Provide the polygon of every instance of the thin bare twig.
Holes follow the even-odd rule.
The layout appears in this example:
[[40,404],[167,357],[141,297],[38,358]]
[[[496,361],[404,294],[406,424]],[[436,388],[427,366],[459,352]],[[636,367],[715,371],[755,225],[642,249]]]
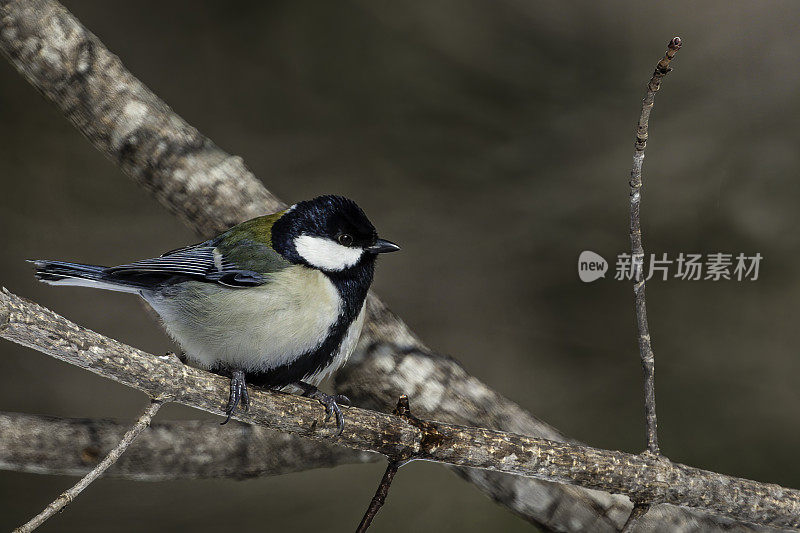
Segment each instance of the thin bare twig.
[[[377,489],[355,533],[363,533],[367,531],[378,512],[384,504],[395,475],[400,467],[408,462],[409,457],[397,457],[393,458],[389,458],[389,462]],[[406,418],[413,424],[417,425],[423,422],[411,415],[408,396],[406,395],[401,395],[395,408],[393,414]]]
[[148,427],[152,419],[163,404],[162,400],[153,399],[131,428],[126,433],[117,446],[91,471],[72,487],[63,493],[51,503],[40,513],[25,524],[16,529],[14,533],[28,533],[36,529],[52,516],[63,509],[93,482],[101,476],[109,467],[113,465],[144,429]]
[[378,487],[359,525],[356,530],[356,533],[363,533],[367,531],[378,512],[385,502],[390,487],[396,473],[403,462],[399,461],[390,460]]
[[637,127],[635,150],[630,182],[630,235],[634,281],[635,307],[639,350],[644,376],[646,432],[648,452],[655,455],[660,453],[658,444],[654,373],[654,359],[647,317],[645,293],[644,256],[640,218],[640,209],[642,178],[642,167],[648,135],[648,124],[651,111],[653,107],[655,94],[659,89],[662,80],[670,70],[670,62],[682,45],[681,37],[674,37],[670,42],[665,56],[660,60],[648,85]]

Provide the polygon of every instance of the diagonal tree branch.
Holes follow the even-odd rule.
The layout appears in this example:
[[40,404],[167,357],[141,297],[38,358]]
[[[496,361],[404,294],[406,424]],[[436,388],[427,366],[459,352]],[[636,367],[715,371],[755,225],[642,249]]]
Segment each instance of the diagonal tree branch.
[[[192,421],[157,422],[151,424],[150,430],[142,434],[109,470],[105,475],[144,481],[158,481],[175,479],[226,478],[241,479],[356,463],[373,462],[381,459],[380,455],[307,439],[257,426],[240,424],[221,427],[218,421]],[[85,475],[121,440],[128,427],[124,424],[108,420],[71,419],[15,413],[0,413],[0,469],[46,474]]]
[[[324,422],[324,409],[311,399],[277,392],[253,390],[250,411],[234,416],[239,420],[315,439],[327,439],[346,446],[380,453],[391,459],[420,459],[464,467],[486,469],[627,495],[633,500],[693,507],[724,515],[735,520],[771,526],[800,528],[800,491],[710,472],[671,462],[660,456],[628,454],[493,430],[438,422],[418,421],[353,407],[346,409],[347,424],[339,437],[334,422]],[[219,414],[226,398],[226,378],[184,365],[173,355],[157,357],[85,329],[42,307],[18,297],[3,289],[0,293],[0,336],[142,391],[159,402],[171,401]]]
[[[227,155],[185,122],[129,72],[107,48],[60,4],[53,0],[0,0],[0,50],[29,82],[63,111],[66,117],[101,151],[201,235],[208,236],[243,220],[278,209],[283,205],[258,182],[238,157]],[[416,403],[414,412],[458,423],[486,426],[559,440],[559,433],[470,375],[453,360],[430,353],[408,327],[375,297],[370,295],[367,322],[360,346],[347,371],[336,378],[356,402],[381,402],[389,409],[398,395],[408,391]],[[623,497],[494,472],[469,469],[458,471],[491,497],[526,519],[554,531],[616,531],[624,524],[632,505]],[[668,524],[672,531],[693,531],[737,527],[720,518],[673,507],[653,509],[640,524]],[[404,364],[413,361],[419,365],[416,373]]]

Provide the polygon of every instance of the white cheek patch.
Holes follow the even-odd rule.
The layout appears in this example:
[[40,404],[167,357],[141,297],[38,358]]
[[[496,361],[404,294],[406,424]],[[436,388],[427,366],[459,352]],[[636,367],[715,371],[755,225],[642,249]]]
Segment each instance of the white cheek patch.
[[362,248],[352,248],[341,245],[329,239],[321,237],[305,235],[302,235],[294,240],[295,247],[299,255],[310,265],[319,269],[331,271],[340,271],[353,266],[360,260],[363,253]]

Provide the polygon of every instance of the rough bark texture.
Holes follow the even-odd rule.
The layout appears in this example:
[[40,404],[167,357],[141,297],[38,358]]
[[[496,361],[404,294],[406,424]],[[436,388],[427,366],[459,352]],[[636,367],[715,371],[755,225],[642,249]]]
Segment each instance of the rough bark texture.
[[[360,405],[382,411],[390,411],[396,402],[395,390],[408,391],[415,415],[462,425],[476,425],[563,442],[578,444],[500,395],[472,376],[453,358],[425,351],[399,348],[389,344],[376,344],[359,351],[357,364],[349,364],[336,375],[337,389],[351,397],[358,396]],[[543,482],[534,479],[485,470],[452,467],[454,471],[518,514],[558,531],[619,531],[628,518],[632,505],[628,497],[566,485]],[[735,524],[715,516],[704,515],[696,511],[666,506],[655,506],[637,524],[644,530],[695,531],[728,530],[750,530],[748,526]]]
[[[176,479],[221,478],[242,479],[267,475],[274,475],[353,463],[372,462],[382,459],[380,455],[315,441],[253,425],[232,424],[222,427],[218,421],[168,421],[152,423],[150,429],[142,434],[108,471],[105,475],[145,481],[158,481]],[[82,476],[91,470],[121,439],[130,425],[108,420],[71,419],[14,413],[0,413],[0,468],[25,472]]]
[[[187,124],[121,65],[102,43],[59,4],[49,0],[0,0],[0,48],[23,76],[56,105],[97,148],[117,162],[126,173],[149,189],[160,202],[205,237],[244,219],[277,209],[283,205],[258,182],[237,157],[227,155]],[[436,408],[438,417],[469,417],[468,423],[552,438],[554,430],[493,391],[448,359],[428,355],[425,347],[402,322],[371,295],[369,302],[369,319],[362,338],[360,355],[350,368],[349,376],[370,375],[357,383],[339,378],[357,404],[364,399],[409,393],[417,411],[427,417]],[[621,528],[632,505],[624,499],[582,489],[493,473],[473,471],[463,474],[490,496],[529,520],[555,531],[612,531]],[[728,521],[667,507],[651,510],[641,523],[691,531],[729,527]],[[430,381],[416,390],[408,387],[422,371],[401,366],[409,350],[419,354],[421,369],[429,369]],[[378,361],[387,367],[406,369],[403,379],[384,373],[368,375],[375,363],[370,346],[391,346]],[[221,383],[206,398],[220,398]]]
[[[634,500],[699,508],[740,521],[779,527],[800,527],[800,491],[710,472],[671,462],[665,457],[629,454],[494,430],[412,419],[353,407],[346,409],[346,422],[343,433],[337,437],[335,421],[325,422],[323,409],[318,402],[294,395],[255,389],[251,393],[250,411],[234,415],[239,420],[319,440],[324,439],[353,448],[380,453],[394,460],[420,459],[464,467],[484,469],[581,486],[585,488],[627,495]],[[157,400],[177,402],[214,413],[220,413],[227,397],[227,378],[183,365],[174,355],[154,356],[76,325],[49,310],[18,297],[4,289],[0,294],[0,336],[142,391]]]

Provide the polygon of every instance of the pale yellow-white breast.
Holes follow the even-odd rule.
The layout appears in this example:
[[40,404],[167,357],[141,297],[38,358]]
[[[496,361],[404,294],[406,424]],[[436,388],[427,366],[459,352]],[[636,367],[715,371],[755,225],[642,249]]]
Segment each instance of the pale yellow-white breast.
[[[341,312],[342,300],[337,289],[322,272],[299,265],[295,265],[269,275],[269,282],[260,286],[242,289],[201,282],[185,282],[159,292],[149,292],[142,295],[161,317],[168,332],[182,347],[189,359],[206,368],[214,367],[221,362],[248,372],[260,372],[292,362],[300,355],[312,351],[322,343]],[[354,348],[361,330],[364,315],[363,310],[349,329],[329,368],[332,370],[343,364]]]

